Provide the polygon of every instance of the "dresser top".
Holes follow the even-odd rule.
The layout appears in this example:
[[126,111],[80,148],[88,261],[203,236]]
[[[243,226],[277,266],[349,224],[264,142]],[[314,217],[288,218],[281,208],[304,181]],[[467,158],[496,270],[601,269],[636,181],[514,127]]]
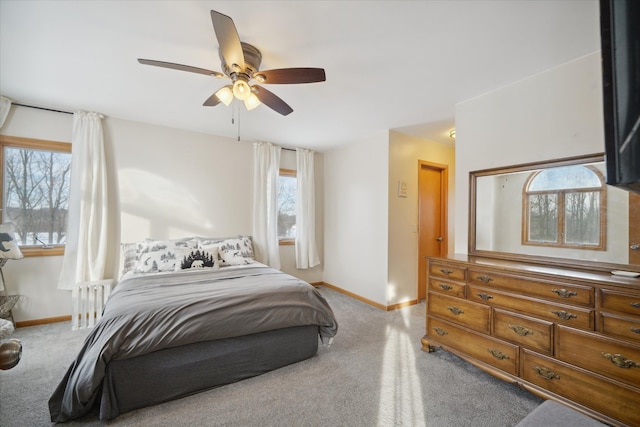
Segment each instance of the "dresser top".
[[454,254],[443,257],[430,257],[430,259],[437,259],[465,263],[471,266],[486,267],[520,273],[532,273],[546,275],[553,277],[560,277],[569,279],[634,289],[640,290],[640,277],[630,277],[622,275],[615,275],[609,272],[596,271],[592,271],[579,268],[569,268],[554,266],[547,266],[543,264],[532,263],[494,258],[489,258],[459,254]]

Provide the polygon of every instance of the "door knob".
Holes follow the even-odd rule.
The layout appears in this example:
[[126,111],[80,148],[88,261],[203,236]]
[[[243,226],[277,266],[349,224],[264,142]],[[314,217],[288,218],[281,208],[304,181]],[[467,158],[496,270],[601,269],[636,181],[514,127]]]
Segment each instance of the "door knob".
[[443,241],[443,238],[442,237],[439,237],[435,239],[440,242],[441,241]]
[[630,249],[633,250],[640,250],[640,244],[632,244],[631,246],[630,244]]

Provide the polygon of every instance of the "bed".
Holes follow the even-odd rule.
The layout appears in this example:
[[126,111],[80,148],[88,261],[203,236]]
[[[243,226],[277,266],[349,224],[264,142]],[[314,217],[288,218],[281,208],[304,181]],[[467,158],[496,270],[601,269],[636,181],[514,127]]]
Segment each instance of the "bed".
[[[107,301],[101,318],[90,332],[77,356],[49,400],[51,421],[62,422],[81,417],[97,409],[100,420],[112,419],[124,412],[178,398],[201,391],[261,374],[315,356],[320,342],[328,346],[337,332],[338,325],[330,306],[315,287],[294,277],[256,262],[245,253],[242,261],[220,268],[214,264],[225,259],[223,252],[216,254],[200,241],[181,253],[174,247],[168,251],[176,255],[173,270],[157,264],[149,271],[134,270],[124,275]],[[233,244],[233,252],[238,256],[237,246]]]

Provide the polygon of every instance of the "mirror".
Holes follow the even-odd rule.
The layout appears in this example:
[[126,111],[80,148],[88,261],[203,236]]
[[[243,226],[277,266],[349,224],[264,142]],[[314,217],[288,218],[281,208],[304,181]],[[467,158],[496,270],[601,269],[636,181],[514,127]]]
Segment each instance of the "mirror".
[[593,155],[470,172],[469,255],[541,263],[549,265],[578,267],[606,271],[613,270],[640,271],[640,195],[604,184],[605,167],[603,154]]

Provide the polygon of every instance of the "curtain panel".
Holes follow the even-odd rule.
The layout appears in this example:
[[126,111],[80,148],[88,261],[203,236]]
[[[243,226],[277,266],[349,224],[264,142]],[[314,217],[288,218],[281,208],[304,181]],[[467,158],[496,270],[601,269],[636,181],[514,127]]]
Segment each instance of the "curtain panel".
[[279,244],[278,239],[278,213],[277,198],[279,170],[281,147],[265,142],[254,143],[254,174],[253,197],[253,241],[258,261],[280,270]]
[[103,281],[107,254],[108,224],[107,174],[102,123],[102,114],[77,111],[74,115],[72,138],[72,161],[66,246],[58,285],[58,289],[76,289],[80,283],[99,281]]
[[0,96],[0,129],[2,128],[9,113],[11,106],[12,100],[4,96]]
[[314,151],[306,149],[296,148],[297,177],[296,214],[296,235],[295,244],[296,266],[299,269],[306,269],[314,267],[320,263],[317,248],[315,234],[315,205],[314,164]]

